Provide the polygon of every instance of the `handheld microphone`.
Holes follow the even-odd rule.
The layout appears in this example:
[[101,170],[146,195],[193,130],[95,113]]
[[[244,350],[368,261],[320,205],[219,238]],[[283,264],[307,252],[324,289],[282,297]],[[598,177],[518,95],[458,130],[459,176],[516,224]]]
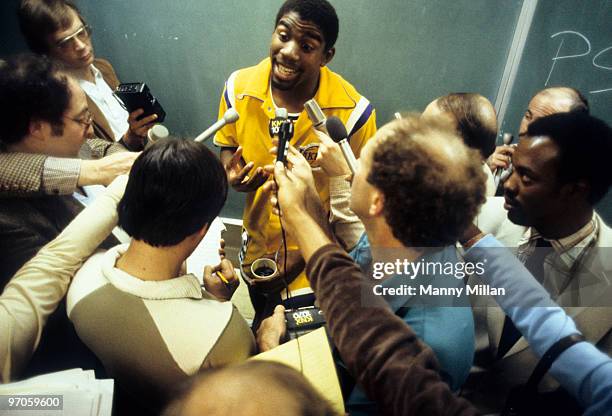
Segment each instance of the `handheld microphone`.
[[330,136],[340,147],[347,163],[353,175],[355,174],[357,166],[357,162],[354,154],[347,140],[348,133],[342,121],[336,116],[329,117],[326,122],[326,127]]
[[293,124],[291,120],[288,120],[288,111],[284,108],[277,108],[275,112],[275,119],[280,120],[280,124],[278,132],[278,142],[277,159],[275,160],[285,163],[288,149],[288,144],[292,137],[294,132],[293,128]]
[[327,119],[325,115],[315,99],[312,99],[307,101],[304,105],[304,107],[310,120],[312,121],[313,127],[317,130],[329,135],[329,134],[325,126]]
[[148,140],[145,148],[150,146],[154,143],[159,140],[164,139],[169,137],[169,132],[167,128],[161,124],[156,124],[147,132],[147,136]]
[[[499,186],[499,184],[504,182],[508,177],[511,173],[511,167],[504,169],[496,169],[494,179],[496,190]],[[502,141],[504,145],[508,145],[512,143],[513,139],[513,135],[510,133],[504,133]]]
[[214,135],[218,131],[226,125],[234,123],[239,119],[239,115],[237,111],[233,108],[227,109],[222,118],[217,121],[198,136],[195,139],[196,142],[200,142],[205,141]]

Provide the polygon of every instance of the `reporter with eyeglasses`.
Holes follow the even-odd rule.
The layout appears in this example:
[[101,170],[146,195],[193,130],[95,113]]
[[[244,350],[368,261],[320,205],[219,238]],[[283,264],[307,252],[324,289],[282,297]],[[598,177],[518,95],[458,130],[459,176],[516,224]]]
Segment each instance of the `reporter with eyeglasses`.
[[93,126],[92,140],[87,140],[93,150],[91,157],[96,160],[84,161],[78,158],[54,157],[48,155],[0,152],[0,199],[24,194],[31,195],[47,194],[54,195],[71,195],[78,186],[97,184],[108,185],[119,173],[126,173],[126,162],[131,166],[132,156],[117,154],[128,150],[139,151],[144,147],[148,130],[154,125],[156,115],[138,119],[142,114],[141,108],[129,114],[112,94],[119,81],[109,61],[95,58],[91,37],[91,30],[75,5],[71,1],[57,0],[20,0],[18,15],[22,32],[31,50],[36,53],[48,56],[61,65],[64,71],[71,75],[85,92],[90,115],[82,124],[86,129],[88,123]]
[[129,114],[111,94],[120,82],[112,66],[108,61],[95,57],[91,36],[91,29],[74,3],[68,0],[21,0],[18,13],[21,30],[28,44],[33,52],[46,55],[61,63],[70,74],[76,79],[87,95],[89,108],[93,115],[94,127],[97,136],[112,141],[122,140],[129,149],[140,150],[143,146],[147,131],[152,127],[157,116],[153,115],[138,119],[142,112],[141,108]]
[[[89,111],[85,94],[75,79],[59,70],[55,64],[46,57],[29,54],[10,58],[0,66],[0,145],[6,155],[38,155],[56,158],[83,158],[84,167],[99,149],[94,149],[98,143],[88,138],[93,134],[92,117]],[[77,187],[71,195],[17,195],[3,198],[0,204],[0,291],[12,276],[47,243],[55,238],[85,206],[90,204],[94,196],[89,187]],[[67,319],[64,306],[60,305],[59,309],[51,315],[44,331],[38,338],[41,344],[32,358],[31,365],[22,375],[27,376],[70,368],[96,368],[99,364],[93,355],[81,342]],[[128,172],[138,152],[123,152],[112,156],[119,158],[113,167],[123,165],[118,171]],[[52,262],[39,270],[42,277],[56,271],[60,266]],[[109,236],[99,247],[109,248],[120,243],[115,236]],[[35,167],[23,162],[18,168],[28,175]],[[66,247],[66,252],[76,252],[82,248],[80,244],[73,244],[72,249]]]

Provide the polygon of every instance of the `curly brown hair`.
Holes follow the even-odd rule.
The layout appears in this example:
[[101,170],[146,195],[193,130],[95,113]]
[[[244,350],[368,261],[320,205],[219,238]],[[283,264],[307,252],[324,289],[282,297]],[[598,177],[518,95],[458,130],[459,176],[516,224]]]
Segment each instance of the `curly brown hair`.
[[439,248],[456,242],[477,213],[480,206],[485,200],[485,177],[478,152],[467,147],[457,135],[453,127],[436,120],[412,116],[389,123],[381,129],[377,138],[379,142],[372,154],[371,168],[367,180],[384,194],[384,216],[395,237],[406,246]]

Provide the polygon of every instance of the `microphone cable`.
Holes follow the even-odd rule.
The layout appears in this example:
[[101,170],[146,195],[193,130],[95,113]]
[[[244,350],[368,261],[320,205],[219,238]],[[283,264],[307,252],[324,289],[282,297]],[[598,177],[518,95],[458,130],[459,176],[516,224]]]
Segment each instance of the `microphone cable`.
[[[282,278],[285,288],[287,301],[292,299],[291,291],[289,290],[286,271],[287,271],[287,247],[286,234],[282,218],[282,213],[279,200],[278,193],[278,184],[274,178],[277,190],[276,207],[279,213],[279,222],[281,230],[281,245],[276,253],[276,258],[282,247],[283,250],[283,278]],[[304,373],[302,355],[300,342],[298,337],[294,340],[296,340],[299,362],[299,370],[302,375]],[[278,263],[277,259],[274,260],[279,264]]]

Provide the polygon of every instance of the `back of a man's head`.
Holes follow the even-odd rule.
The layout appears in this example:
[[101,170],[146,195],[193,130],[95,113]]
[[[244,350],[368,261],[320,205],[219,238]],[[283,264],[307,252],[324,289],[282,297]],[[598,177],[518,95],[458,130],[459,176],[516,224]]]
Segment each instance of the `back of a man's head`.
[[64,125],[63,116],[70,104],[71,97],[67,77],[58,71],[57,67],[47,58],[30,54],[24,54],[8,58],[3,65],[0,65],[0,123],[2,130],[0,140],[5,146],[17,143],[24,139],[29,131],[30,123],[34,121],[41,121],[50,123],[54,130],[54,134],[61,134]]
[[574,88],[565,86],[563,87],[549,87],[538,92],[532,99],[537,97],[548,101],[553,108],[558,112],[580,112],[588,114],[590,109],[587,99],[582,94],[580,91]]
[[576,89],[569,87],[561,86],[563,87],[549,87],[538,92],[531,98],[519,126],[519,137],[524,137],[527,133],[527,129],[529,124],[540,118],[559,113],[574,112],[589,114],[589,106],[588,102],[580,92]]
[[391,122],[382,128],[377,135],[379,142],[373,152],[370,171],[367,180],[384,194],[384,216],[395,237],[406,246],[439,248],[456,242],[477,213],[480,205],[485,201],[485,178],[479,155],[475,150],[468,148],[458,136],[453,126],[434,119],[413,116]]
[[324,37],[325,49],[326,51],[334,47],[339,31],[339,21],[334,7],[326,0],[287,0],[280,8],[277,14],[275,22],[275,26],[277,26],[281,18],[285,15],[291,12],[296,12],[299,16],[301,20],[314,23],[321,31]]
[[603,198],[612,184],[612,177],[610,173],[609,158],[612,153],[612,129],[604,121],[582,112],[567,112],[554,114],[537,120],[530,124],[527,131],[527,138],[546,137],[556,144],[559,150],[557,162],[558,182],[563,183],[583,181],[589,185],[590,190],[588,202],[595,204]]
[[208,224],[217,216],[225,203],[228,188],[226,174],[218,158],[203,144],[189,140],[168,139],[158,141],[139,156],[132,167],[125,193],[118,206],[119,224],[131,237],[156,247],[163,247],[176,245]]
[[163,414],[165,416],[231,416],[235,415],[250,416],[331,416],[335,414],[332,408],[298,371],[279,363],[262,361],[249,361],[243,364],[224,368],[210,369],[193,378]]
[[48,39],[50,35],[69,26],[71,22],[71,17],[70,10],[76,12],[83,22],[83,18],[75,4],[68,0],[21,0],[18,10],[18,15],[21,31],[28,45],[33,52],[46,55],[49,51],[49,46]]
[[479,151],[481,155],[482,159],[486,159],[495,149],[497,134],[497,117],[494,108],[488,99],[478,94],[472,93],[451,93],[438,99],[437,103],[441,111],[449,113],[453,117],[457,124],[457,128],[466,145]]

